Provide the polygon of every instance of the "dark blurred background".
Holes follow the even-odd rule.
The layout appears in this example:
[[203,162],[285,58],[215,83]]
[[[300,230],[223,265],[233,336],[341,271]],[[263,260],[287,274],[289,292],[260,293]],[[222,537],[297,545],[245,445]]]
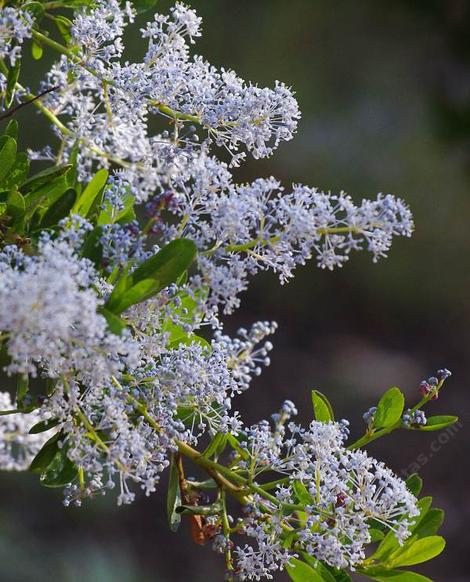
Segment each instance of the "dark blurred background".
[[[417,568],[438,582],[464,582],[470,579],[469,527],[464,524],[470,518],[469,475],[470,275],[470,3],[463,0],[424,0],[420,1],[348,0],[222,0],[191,3],[204,18],[204,35],[195,48],[216,65],[234,68],[243,77],[269,86],[277,78],[295,87],[303,114],[296,140],[280,147],[273,159],[246,164],[237,174],[242,181],[271,173],[286,182],[302,182],[332,191],[346,190],[358,198],[392,191],[407,200],[415,213],[416,232],[412,240],[396,240],[389,258],[374,265],[365,253],[356,255],[342,270],[332,273],[320,272],[312,263],[298,270],[295,280],[282,288],[272,274],[259,275],[243,298],[242,308],[226,322],[229,332],[258,319],[275,319],[279,324],[271,366],[238,401],[248,423],[270,416],[287,396],[297,402],[305,422],[311,418],[310,389],[317,388],[329,395],[339,417],[350,418],[354,437],[363,432],[361,413],[374,404],[385,389],[398,384],[414,403],[419,381],[445,365],[454,372],[439,400],[429,407],[429,413],[460,414],[461,424],[445,433],[402,433],[375,443],[369,450],[404,476],[418,468],[425,481],[424,489],[448,515],[443,530],[449,549],[429,567]],[[5,582],[144,582],[216,581],[223,578],[223,561],[208,548],[195,547],[185,526],[176,535],[168,532],[164,510],[164,488],[150,499],[140,498],[131,506],[118,509],[111,498],[88,503],[82,509],[63,509],[60,491],[42,489],[34,475],[0,475],[0,581]],[[18,117],[30,131],[23,134],[23,145],[38,147],[48,142],[45,123],[26,108]],[[142,53],[137,46],[141,21],[129,33],[129,58]],[[30,79],[37,79],[47,60],[25,70]],[[171,2],[160,1],[159,10],[166,11]]]

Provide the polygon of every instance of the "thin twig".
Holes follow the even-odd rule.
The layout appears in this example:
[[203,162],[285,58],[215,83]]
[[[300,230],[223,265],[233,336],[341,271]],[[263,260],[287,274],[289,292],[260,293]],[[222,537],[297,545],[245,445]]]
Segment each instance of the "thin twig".
[[47,94],[56,90],[60,87],[54,86],[44,91],[30,99],[24,102],[17,105],[5,113],[0,116],[0,121],[7,119],[11,117],[17,113],[17,111],[41,98]]

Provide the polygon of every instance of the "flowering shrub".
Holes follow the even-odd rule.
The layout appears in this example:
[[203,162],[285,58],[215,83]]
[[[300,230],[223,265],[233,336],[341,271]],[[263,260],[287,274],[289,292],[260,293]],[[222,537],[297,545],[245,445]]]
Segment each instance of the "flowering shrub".
[[[422,408],[439,394],[450,372],[444,369],[420,384],[421,400],[406,408],[402,391],[391,387],[365,415],[365,436],[348,445],[348,421],[336,420],[329,400],[317,390],[312,392],[314,420],[305,428],[295,422],[296,406],[288,400],[268,419],[247,427],[232,403],[269,362],[274,323],[260,321],[232,338],[223,333],[222,318],[236,309],[250,278],[260,270],[273,269],[283,283],[292,278],[294,269],[313,257],[324,270],[343,266],[353,250],[368,250],[375,261],[387,254],[394,236],[411,236],[414,222],[404,201],[386,194],[356,205],[346,193],[330,194],[298,183],[286,189],[273,177],[237,185],[230,171],[248,156],[268,157],[281,142],[293,138],[300,115],[292,90],[277,81],[273,88],[261,88],[192,54],[191,46],[201,34],[201,21],[195,11],[177,2],[168,15],[156,14],[140,33],[148,47],[141,63],[124,61],[123,32],[141,6],[112,0],[17,1],[7,2],[0,11],[0,83],[5,131],[0,139],[0,336],[4,370],[17,379],[16,397],[0,393],[0,466],[6,470],[29,470],[39,474],[43,486],[64,488],[65,505],[77,504],[115,490],[118,505],[131,503],[138,492],[155,493],[162,472],[169,472],[167,500],[169,527],[175,531],[184,517],[190,519],[195,543],[209,543],[225,557],[228,580],[270,579],[276,571],[286,569],[293,581],[347,581],[354,570],[376,581],[423,582],[429,579],[405,569],[439,555],[445,543],[436,533],[442,521],[442,511],[431,507],[430,498],[418,499],[422,482],[416,474],[404,481],[362,449],[367,443],[399,429],[431,432],[456,422],[456,416],[426,416]],[[51,123],[57,147],[18,154],[16,112],[27,104],[37,108]],[[20,81],[21,62],[29,49],[37,60],[47,48],[59,56],[36,93]],[[186,478],[186,465],[198,466],[201,480]],[[45,170],[31,174],[30,161],[46,160]]]

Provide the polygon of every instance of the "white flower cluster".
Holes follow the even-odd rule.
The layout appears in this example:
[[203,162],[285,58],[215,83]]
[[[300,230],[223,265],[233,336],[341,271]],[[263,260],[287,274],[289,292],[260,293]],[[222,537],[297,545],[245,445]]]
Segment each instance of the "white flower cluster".
[[[138,197],[143,200],[158,186],[167,183],[170,168],[177,172],[180,156],[197,144],[196,139],[188,138],[185,125],[197,123],[205,136],[204,144],[223,146],[230,151],[234,166],[244,158],[243,146],[257,158],[269,156],[280,142],[292,138],[300,115],[297,104],[290,90],[278,81],[273,89],[262,88],[243,81],[231,71],[218,70],[200,57],[191,57],[188,46],[200,33],[200,19],[193,10],[179,3],[172,10],[170,17],[157,14],[142,32],[143,37],[149,39],[148,49],[142,63],[121,63],[123,28],[132,15],[132,9],[122,10],[118,0],[98,2],[94,10],[81,13],[76,19],[72,28],[72,36],[80,58],[63,57],[51,70],[47,83],[61,88],[48,97],[48,102],[57,114],[67,116],[70,133],[65,136],[70,151],[78,137],[84,146],[80,154],[82,175],[90,168],[91,160],[96,159],[102,166],[117,161],[129,183],[135,187]],[[173,135],[149,135],[148,117],[154,114],[175,120]]]
[[20,57],[24,40],[31,37],[32,18],[29,13],[10,6],[1,9],[0,14],[0,59],[8,59],[11,65],[14,66],[16,62]]
[[364,200],[357,206],[347,194],[332,195],[301,185],[294,185],[291,193],[285,193],[279,182],[273,178],[257,180],[250,184],[234,185],[224,167],[212,160],[192,183],[189,189],[179,182],[181,194],[172,201],[172,211],[186,218],[183,234],[195,241],[201,251],[198,261],[202,272],[201,279],[211,287],[211,298],[214,304],[223,303],[225,312],[231,312],[239,303],[238,294],[246,288],[248,276],[260,270],[270,269],[279,274],[282,283],[293,277],[293,269],[298,265],[302,265],[315,254],[319,268],[332,269],[343,265],[352,250],[359,250],[365,247],[373,254],[374,261],[385,256],[391,245],[393,236],[411,236],[413,225],[411,213],[403,201],[391,195],[379,195],[376,200]]
[[[312,422],[307,430],[293,423],[289,423],[287,432],[283,424],[289,418],[290,412],[282,411],[273,431],[266,421],[247,430],[247,440],[244,447],[247,454],[241,466],[254,468],[255,474],[274,469],[289,476],[288,483],[278,487],[275,493],[277,504],[256,495],[243,524],[244,533],[255,539],[255,546],[247,545],[237,548],[237,566],[246,579],[271,578],[273,571],[283,568],[290,555],[281,543],[276,542],[287,528],[294,533],[294,551],[303,551],[325,563],[338,568],[351,568],[365,560],[365,545],[371,542],[370,523],[389,527],[401,544],[410,534],[409,529],[418,513],[417,502],[404,483],[385,466],[362,451],[348,451],[344,445],[344,428],[342,424]],[[302,492],[305,517],[300,519],[294,512],[299,503],[299,487]],[[267,506],[274,515],[273,519],[265,520]],[[291,513],[285,509],[290,506]]]
[[[177,449],[177,441],[197,443],[198,437],[206,431],[213,435],[218,431],[236,433],[243,427],[237,413],[231,411],[231,397],[248,386],[248,369],[242,374],[232,357],[233,351],[223,349],[225,345],[220,339],[214,341],[210,350],[196,343],[162,351],[157,361],[144,357],[139,368],[129,368],[133,380],[131,384],[121,384],[114,376],[111,381],[87,385],[84,391],[77,382],[58,384],[53,394],[41,407],[42,413],[58,421],[68,457],[84,470],[90,479],[86,489],[73,486],[67,491],[66,503],[79,503],[83,497],[114,488],[117,480],[120,488],[118,504],[134,501],[133,483],[144,490],[147,495],[154,492],[161,472],[168,466],[168,455]],[[250,361],[250,352],[256,352],[254,341],[259,341],[271,330],[263,324],[257,326],[249,335],[252,339],[243,357],[244,361]]]
[[30,374],[35,377],[40,371],[52,378],[62,376],[75,375],[85,382],[96,383],[119,371],[127,363],[136,362],[136,349],[132,342],[108,332],[105,318],[97,312],[101,301],[92,287],[96,281],[97,275],[90,261],[78,258],[69,242],[61,239],[54,241],[44,236],[39,244],[38,255],[28,256],[18,247],[7,247],[0,254],[0,329],[6,338],[8,354],[11,360],[6,369],[10,373]]
[[[51,431],[47,431],[36,434],[29,434],[29,430],[36,424],[44,419],[43,412],[39,410],[35,410],[27,414],[6,414],[0,416],[0,469],[10,471],[23,471],[27,470],[31,462],[36,455],[48,439],[52,436]],[[8,411],[16,409],[12,402],[9,393],[5,392],[0,392],[0,411]]]

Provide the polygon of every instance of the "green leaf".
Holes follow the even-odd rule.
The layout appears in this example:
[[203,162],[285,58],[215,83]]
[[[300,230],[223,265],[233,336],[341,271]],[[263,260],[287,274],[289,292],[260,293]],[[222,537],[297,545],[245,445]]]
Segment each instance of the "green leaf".
[[429,536],[417,540],[410,544],[406,544],[399,553],[394,553],[393,557],[389,562],[392,567],[410,566],[428,561],[437,556],[442,552],[445,546],[445,540],[440,536]]
[[344,582],[350,580],[349,576],[345,573],[346,578],[338,578],[328,567],[318,560],[306,552],[301,552],[301,554],[306,563],[312,567],[317,573],[321,575],[322,579],[326,582],[337,582],[337,580],[341,580]]
[[70,29],[73,23],[69,19],[62,15],[58,15],[53,17],[55,23],[60,33],[64,39],[67,45],[71,39],[71,34]]
[[74,206],[73,211],[74,214],[78,214],[84,217],[87,217],[92,207],[95,200],[102,191],[108,179],[108,171],[104,169],[100,169],[93,177],[78,198]]
[[176,510],[181,504],[181,496],[179,480],[179,472],[174,457],[172,457],[169,472],[169,480],[167,496],[167,512],[169,527],[172,532],[176,532],[179,527],[181,520],[181,515]]
[[48,440],[37,454],[33,460],[30,465],[29,470],[36,473],[42,473],[50,464],[53,460],[58,450],[59,433],[52,437]]
[[404,396],[400,389],[396,387],[392,387],[384,393],[377,406],[377,409],[374,416],[374,424],[375,428],[387,428],[392,426],[398,422],[402,416],[404,405]]
[[233,449],[238,453],[242,459],[247,460],[251,457],[247,450],[244,449],[238,440],[242,437],[239,435],[236,436],[230,433],[228,435],[228,442]]
[[142,302],[156,294],[161,288],[159,282],[153,279],[149,278],[140,281],[127,290],[120,296],[118,300],[112,301],[113,297],[112,294],[106,308],[109,310],[117,314],[121,313],[131,306]]
[[433,431],[440,430],[447,427],[452,425],[458,421],[458,416],[446,415],[438,415],[427,418],[427,422],[426,425],[422,425],[416,430],[423,431]]
[[[21,64],[21,59],[17,59],[14,66],[10,67],[8,73],[6,90],[5,95],[5,107],[9,108],[13,103],[16,90],[16,84],[18,80],[20,72]],[[16,136],[11,136],[14,137],[16,140]]]
[[10,188],[14,187],[18,188],[24,181],[27,177],[29,172],[30,163],[27,153],[21,152],[17,154],[15,162],[4,180],[4,184],[6,188]]
[[[400,551],[407,546],[405,545],[413,542],[415,538],[408,539],[404,546],[400,546],[394,533],[391,529],[386,535],[373,555],[374,560],[385,560],[395,552]],[[424,497],[419,500],[417,505],[420,513],[412,529],[418,527],[421,521],[430,509],[432,502],[432,497]]]
[[419,522],[413,529],[413,536],[419,538],[423,538],[435,535],[441,526],[443,522],[444,518],[444,511],[440,509],[436,508],[430,508],[425,514]]
[[33,39],[31,48],[33,59],[38,60],[42,59],[43,53],[43,48],[41,44],[35,39]]
[[118,212],[107,200],[104,204],[104,207],[101,211],[98,217],[97,222],[98,225],[114,224],[121,221],[125,222],[126,218],[132,216],[132,210],[135,203],[135,198],[131,193],[126,193],[121,199],[123,206]]
[[137,12],[138,13],[142,13],[150,10],[154,8],[159,0],[131,0],[132,5],[133,5]]
[[101,267],[101,264],[103,256],[103,250],[101,242],[102,230],[101,226],[96,227],[85,236],[85,239],[81,249],[81,253],[83,257],[91,260],[97,267]]
[[371,537],[371,541],[372,543],[376,542],[381,541],[384,539],[385,535],[383,531],[379,529],[373,528],[369,528],[369,533]]
[[208,458],[215,456],[220,456],[226,446],[227,442],[227,433],[218,432],[213,438],[207,447],[202,454],[203,457]]
[[40,478],[42,485],[53,488],[56,487],[63,487],[73,481],[77,477],[78,471],[76,466],[68,457],[66,453],[67,452],[65,447],[58,450],[52,461],[47,468],[42,474]]
[[34,19],[38,21],[41,19],[44,13],[45,9],[43,5],[39,2],[38,2],[32,1],[34,2],[27,2],[24,8],[33,15]]
[[413,495],[418,496],[422,490],[423,482],[422,478],[416,473],[415,473],[411,475],[406,479],[406,485],[409,490]]
[[48,431],[58,425],[60,421],[57,419],[53,419],[49,420],[44,420],[37,423],[30,429],[28,434],[37,434]]
[[0,182],[2,182],[8,174],[15,163],[17,150],[17,145],[15,139],[14,139],[8,135],[4,135],[0,137]]
[[27,193],[36,190],[45,184],[50,184],[52,180],[59,176],[65,175],[69,172],[72,167],[71,163],[65,165],[57,166],[53,166],[35,174],[25,181],[22,187],[23,193]]
[[100,308],[100,312],[105,318],[107,322],[109,330],[113,333],[119,336],[123,332],[127,325],[121,318],[108,310],[104,308]]
[[41,229],[49,228],[55,226],[64,218],[68,216],[72,209],[76,199],[76,191],[72,189],[67,189],[47,210],[41,220]]
[[120,280],[115,287],[106,305],[106,309],[118,314],[132,305],[146,300],[177,280],[180,275],[191,265],[196,254],[196,248],[193,242],[185,239],[177,239],[167,245],[155,255],[144,262],[130,275],[124,275],[124,283]]
[[367,571],[363,572],[370,578],[379,582],[433,582],[429,578],[411,571],[389,570],[375,570],[374,574],[367,573]]
[[7,207],[6,211],[9,216],[12,217],[15,222],[19,220],[24,216],[25,212],[25,201],[22,195],[14,188],[9,194],[7,200]]
[[312,505],[314,501],[313,497],[309,492],[306,486],[299,480],[295,480],[293,483],[293,488],[299,502],[304,505]]
[[286,569],[288,573],[290,578],[295,582],[325,582],[325,579],[313,568],[304,562],[296,558],[291,558],[287,564]]
[[8,123],[6,128],[4,134],[9,136],[16,140],[17,140],[18,136],[18,123],[16,119],[11,119]]
[[332,407],[328,399],[320,392],[316,390],[312,390],[311,394],[314,411],[315,419],[320,422],[327,422],[334,421],[334,415]]
[[190,266],[194,259],[196,254],[196,248],[194,243],[187,239],[176,239],[167,245],[155,255],[142,263],[134,272],[132,275],[133,282],[137,282],[144,279],[151,278],[158,280],[163,288],[176,281],[186,270]]

